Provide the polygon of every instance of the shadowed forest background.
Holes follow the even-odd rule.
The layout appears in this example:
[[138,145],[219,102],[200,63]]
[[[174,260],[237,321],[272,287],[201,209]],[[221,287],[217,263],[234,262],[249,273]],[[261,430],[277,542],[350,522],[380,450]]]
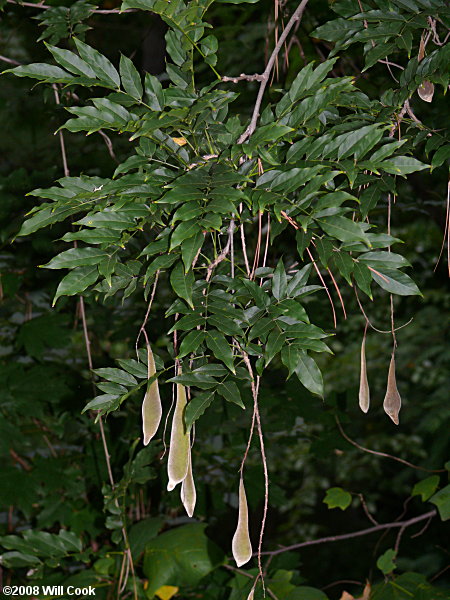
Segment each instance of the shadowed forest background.
[[[135,366],[137,337],[144,320],[156,270],[144,277],[155,238],[149,225],[140,223],[112,242],[126,258],[100,272],[99,283],[53,298],[63,275],[56,268],[40,268],[68,248],[83,214],[17,236],[31,209],[61,196],[41,193],[67,175],[109,181],[115,173],[146,172],[139,162],[122,164],[140,148],[145,156],[144,138],[112,124],[62,129],[69,174],[64,168],[58,130],[71,116],[65,108],[89,104],[90,96],[106,97],[106,90],[49,79],[43,84],[8,73],[0,77],[0,546],[0,584],[95,585],[97,598],[202,598],[210,600],[246,600],[258,571],[257,557],[237,570],[230,548],[238,516],[238,474],[252,419],[252,390],[242,362],[238,400],[219,392],[196,421],[192,460],[198,498],[193,519],[187,517],[177,491],[168,493],[166,469],[170,422],[163,427],[173,396],[171,383],[159,383],[164,416],[156,437],[144,448],[141,433],[142,386],[119,403],[114,395],[128,393],[127,383],[108,377],[107,368],[120,368],[143,383],[148,375]],[[428,30],[432,33],[426,51],[443,53],[427,80],[434,82],[432,102],[423,100],[411,86],[407,96],[411,112],[396,110],[385,96],[373,122],[393,122],[393,140],[408,139],[401,152],[429,166],[386,177],[393,182],[360,205],[378,232],[386,233],[390,205],[390,235],[402,241],[393,248],[412,265],[406,271],[420,289],[393,295],[396,335],[396,376],[402,403],[398,427],[382,411],[392,347],[390,293],[372,281],[371,300],[363,283],[332,261],[337,249],[364,251],[361,240],[346,240],[327,231],[312,249],[323,281],[311,267],[309,285],[327,285],[332,303],[323,289],[306,291],[301,300],[311,323],[327,333],[328,352],[311,342],[310,349],[323,376],[323,399],[316,383],[306,384],[280,356],[281,346],[270,351],[263,336],[264,358],[259,357],[256,339],[246,345],[255,372],[266,363],[258,397],[270,483],[263,552],[375,527],[373,533],[262,556],[267,589],[277,600],[392,600],[448,598],[450,592],[449,519],[449,315],[447,241],[450,139],[448,102],[450,10],[442,0],[370,0],[363,2],[311,0],[279,53],[261,107],[276,106],[304,66],[323,64],[336,44],[342,44],[328,78],[351,78],[353,87],[377,103],[386,90],[407,88],[399,72],[416,58]],[[177,52],[167,53],[166,36],[171,27],[149,0],[125,3],[131,11],[119,15],[119,5],[109,0],[96,7],[86,2],[49,2],[47,8],[0,0],[0,63],[3,70],[31,63],[56,64],[45,43],[76,52],[73,36],[99,51],[118,69],[121,54],[130,58],[142,78],[147,72],[173,93],[171,111],[194,105],[182,98],[191,83],[175,83],[165,68]],[[239,115],[225,133],[212,123],[204,132],[200,116],[208,113],[214,100],[197,109],[192,137],[168,118],[165,133],[174,140],[173,158],[153,157],[172,166],[181,149],[191,152],[185,172],[195,172],[203,156],[213,155],[206,143],[229,145],[227,159],[244,178],[279,167],[277,161],[303,135],[319,136],[336,125],[336,135],[351,127],[351,119],[339,121],[331,98],[326,117],[258,141],[236,144],[253,113],[259,81],[220,82],[218,89],[236,93],[228,115]],[[252,3],[212,3],[204,18],[218,42],[217,60],[204,61],[194,47],[195,90],[201,90],[215,80],[210,65],[223,76],[262,73],[273,48],[298,3],[263,0]],[[280,259],[289,278],[311,261],[300,238],[311,224],[286,205],[270,206],[252,195],[242,214],[250,264],[254,259],[259,235],[267,236],[266,213],[272,212],[267,268],[258,275],[274,282]],[[171,279],[172,263],[162,266],[146,330],[164,380],[174,377],[173,324],[181,300],[192,301]],[[346,27],[334,23],[335,41],[321,27],[339,17],[349,23],[360,10],[380,12],[378,27],[391,26],[387,15],[398,14],[411,26],[391,40],[389,30],[375,39],[388,47],[378,56],[402,67],[369,60],[371,37],[354,44],[337,39]],[[252,547],[256,553],[264,507],[264,473],[256,432],[244,469]],[[371,405],[366,415],[358,407],[361,344],[366,323],[357,299],[375,328],[367,327],[366,352]],[[346,190],[361,199],[371,165],[354,170],[340,157],[332,164],[353,183]],[[216,259],[230,232],[228,214],[221,225],[204,225],[210,249]],[[83,410],[99,393],[114,397],[91,406],[100,409],[110,461],[109,473],[96,410]],[[237,227],[234,236],[238,277],[246,275]],[[378,524],[404,522],[432,511],[436,512],[412,525],[375,530]],[[164,213],[150,216],[161,229],[174,227]],[[220,286],[229,274],[229,256],[217,268]],[[264,113],[255,133],[279,117]],[[106,369],[94,375],[88,366],[85,321],[93,369]],[[206,57],[216,56],[214,41],[201,46]],[[232,325],[223,334],[237,354]],[[230,284],[227,293],[241,293],[244,308],[247,293]],[[261,202],[262,229],[258,229],[257,202]],[[145,340],[140,336],[141,360],[146,360]],[[355,109],[363,115],[365,99],[359,99]],[[249,156],[247,172],[237,154]],[[215,328],[228,321],[219,311]],[[182,364],[190,374],[188,352]],[[245,187],[231,178],[228,187]],[[218,357],[228,368],[226,351]],[[177,332],[182,341],[190,328]],[[258,584],[254,598],[264,597]],[[166,184],[161,178],[151,193]]]

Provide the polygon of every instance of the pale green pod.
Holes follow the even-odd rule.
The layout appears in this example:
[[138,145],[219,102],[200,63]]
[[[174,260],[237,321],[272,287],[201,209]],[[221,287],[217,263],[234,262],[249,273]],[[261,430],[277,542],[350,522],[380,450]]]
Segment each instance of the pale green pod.
[[366,336],[364,332],[364,335],[361,346],[360,365],[360,376],[359,399],[359,405],[361,409],[364,413],[368,413],[370,402],[370,395],[367,374],[365,347]]
[[248,508],[244,484],[242,476],[241,477],[239,487],[239,512],[237,528],[232,541],[232,551],[234,559],[238,567],[242,566],[249,561],[252,555],[252,548],[249,535],[248,516]]
[[177,399],[172,424],[168,462],[168,475],[169,479],[168,486],[170,492],[176,485],[184,480],[188,471],[190,448],[190,437],[186,430],[184,420],[184,414],[187,401],[185,388],[182,384],[177,384]]
[[386,395],[385,396],[383,406],[384,410],[397,426],[399,423],[399,414],[401,406],[401,398],[396,385],[395,362],[395,357],[393,352],[391,359],[388,376]]
[[187,513],[189,517],[192,517],[194,512],[196,501],[196,490],[194,481],[193,477],[192,464],[192,459],[190,445],[189,445],[188,468],[186,476],[182,482],[181,493],[181,500]]
[[[144,445],[149,445],[148,444],[157,432],[161,419],[162,413],[162,408],[158,385],[158,381],[156,379],[149,385],[148,385],[142,405],[142,413],[143,441]],[[154,357],[149,344],[147,347],[148,371],[148,378],[150,379],[156,372]]]

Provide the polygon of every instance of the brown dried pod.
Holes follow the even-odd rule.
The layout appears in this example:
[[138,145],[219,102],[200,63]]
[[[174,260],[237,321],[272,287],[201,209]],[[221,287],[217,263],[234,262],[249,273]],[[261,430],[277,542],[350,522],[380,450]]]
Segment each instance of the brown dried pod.
[[249,535],[248,516],[248,508],[244,484],[242,476],[241,475],[239,487],[239,512],[237,528],[232,541],[232,553],[238,567],[242,566],[249,561],[252,555],[252,548]]
[[177,399],[172,424],[168,462],[168,474],[169,480],[167,489],[170,491],[179,483],[185,479],[188,469],[190,450],[190,437],[186,430],[184,419],[185,408],[187,403],[185,386],[177,383]]
[[434,93],[434,87],[433,83],[427,80],[425,80],[422,84],[417,90],[417,92],[419,96],[422,100],[430,103],[432,101]]
[[399,423],[399,414],[401,406],[401,398],[396,385],[395,362],[395,355],[393,351],[391,359],[388,376],[386,395],[385,396],[383,406],[384,410],[397,426]]
[[193,477],[192,464],[192,458],[190,445],[189,445],[188,468],[186,476],[182,482],[181,493],[181,499],[185,509],[189,517],[192,517],[194,512],[196,501],[196,490],[194,481]]
[[[156,378],[152,383],[148,385],[144,398],[142,406],[142,415],[143,441],[144,445],[149,445],[148,444],[157,432],[161,420],[162,412],[162,408],[158,384]],[[156,372],[154,357],[149,344],[147,346],[148,374],[149,380]]]
[[365,330],[361,346],[360,359],[360,376],[359,399],[359,405],[361,409],[364,413],[368,413],[370,402],[370,394],[368,380],[367,376],[366,357],[365,352],[366,330]]

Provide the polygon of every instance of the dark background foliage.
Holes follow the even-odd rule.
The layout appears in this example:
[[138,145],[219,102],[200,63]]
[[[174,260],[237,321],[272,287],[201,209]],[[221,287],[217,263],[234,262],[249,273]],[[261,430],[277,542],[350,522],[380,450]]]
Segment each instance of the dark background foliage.
[[[119,486],[120,516],[111,499],[103,447],[95,415],[80,412],[93,395],[78,299],[64,296],[51,308],[60,273],[39,268],[67,246],[59,240],[68,230],[65,222],[14,240],[26,213],[37,203],[28,191],[47,187],[64,175],[58,137],[53,134],[68,116],[61,105],[56,108],[52,88],[7,75],[0,80],[0,262],[1,277],[0,343],[0,531],[5,551],[19,553],[0,567],[2,585],[32,581],[97,585],[97,598],[112,598],[117,592],[123,553],[119,520],[125,518],[141,595],[152,570],[143,561],[144,546],[160,532],[188,522],[177,495],[167,493],[162,434],[145,449],[140,442],[140,406],[143,394],[137,394],[104,421],[114,478]],[[329,344],[335,355],[321,354],[318,360],[325,380],[325,399],[316,398],[285,372],[278,358],[265,378],[260,399],[270,474],[270,502],[264,550],[372,527],[363,507],[380,523],[411,518],[434,508],[412,492],[414,484],[432,475],[425,470],[442,469],[433,491],[448,484],[444,465],[449,458],[448,368],[449,364],[447,270],[445,256],[437,263],[445,228],[448,167],[445,162],[440,168],[415,173],[399,184],[398,199],[392,210],[392,235],[405,241],[400,251],[411,263],[413,276],[424,296],[395,297],[396,326],[412,321],[398,332],[397,379],[403,402],[400,427],[395,427],[381,410],[391,350],[391,337],[368,329],[367,352],[373,407],[367,416],[357,407],[360,344],[365,324],[351,287],[341,286],[348,319],[344,319],[337,297],[338,326]],[[397,529],[281,554],[272,559],[267,575],[276,579],[277,598],[324,598],[316,591],[295,592],[294,587],[305,586],[321,589],[331,598],[340,598],[344,589],[359,597],[367,580],[378,587],[372,598],[407,598],[389,583],[395,580],[414,590],[404,573],[415,573],[423,588],[421,599],[447,597],[450,587],[448,527],[436,516],[422,533],[423,521],[405,531],[400,541],[395,575],[377,567],[377,559],[396,544]],[[69,2],[50,5],[72,8],[73,23],[32,7],[7,2],[0,19],[0,55],[22,63],[50,61],[40,35],[50,43],[74,49],[70,37],[74,33],[118,64],[120,52],[132,58],[139,70],[157,75],[166,86],[164,23],[152,13],[89,14],[89,5],[78,2],[78,14]],[[207,525],[208,537],[228,556],[237,515],[236,476],[247,439],[250,415],[231,403],[215,403],[197,423],[194,458],[198,498],[196,518]],[[264,0],[255,4],[214,4],[207,18],[220,42],[217,70],[228,75],[261,72],[273,44],[274,26],[279,34],[295,6],[291,2],[277,3],[279,15],[274,23],[274,3]],[[125,300],[119,294],[98,302],[92,292],[84,297],[94,368],[115,366],[115,358],[134,358],[135,342],[147,305],[141,292]],[[305,63],[325,60],[333,45],[308,34],[336,16],[327,2],[312,1],[287,53],[282,53],[266,100],[276,102]],[[101,134],[65,133],[70,173],[107,177],[131,154],[127,139],[111,132],[112,156]],[[393,85],[387,66],[380,63],[366,73],[360,44],[341,52],[333,76],[351,75],[370,98]],[[181,586],[180,598],[237,599],[248,597],[247,578],[221,566],[194,586]],[[171,291],[165,274],[153,306],[150,330],[155,352],[167,362],[171,360],[165,317]],[[262,464],[255,446],[246,466],[246,485],[256,548],[263,503]],[[61,529],[73,533],[72,550],[34,562],[33,552],[45,539],[16,546],[9,537],[44,532],[56,535]],[[415,115],[431,129],[448,130],[448,99],[440,92],[429,105],[414,95],[411,102]],[[382,331],[390,328],[389,296],[377,287],[373,301],[361,299],[372,322]],[[311,321],[329,332],[335,331],[326,294],[314,294],[305,301]],[[253,82],[241,82],[235,109],[244,121],[250,114],[258,86]],[[337,487],[351,493],[351,505],[344,511],[324,504],[326,490]],[[297,260],[294,232],[285,231],[276,248],[287,264]],[[423,471],[359,450],[342,436],[336,417],[347,435],[361,445],[412,462]],[[383,197],[372,215],[373,222],[386,226],[387,202]],[[210,81],[205,65],[198,66],[199,81]],[[169,385],[162,393],[165,406],[171,405]],[[134,588],[130,579],[121,595],[131,596]],[[421,148],[415,156],[428,163],[430,159]],[[250,390],[242,391],[246,406],[251,405]],[[249,234],[249,246],[254,247],[257,230]],[[107,0],[99,9],[118,8]],[[344,13],[352,3],[341,2]]]

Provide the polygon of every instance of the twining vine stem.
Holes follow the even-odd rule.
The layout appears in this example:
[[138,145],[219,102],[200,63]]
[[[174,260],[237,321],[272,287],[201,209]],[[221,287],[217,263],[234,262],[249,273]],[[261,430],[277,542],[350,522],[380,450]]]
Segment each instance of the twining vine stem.
[[329,536],[322,538],[307,541],[283,547],[273,551],[262,552],[261,554],[273,556],[304,547],[326,543],[339,541],[367,535],[380,531],[388,529],[399,528],[403,530],[408,527],[420,522],[431,519],[437,515],[436,509],[423,514],[404,521],[386,523],[377,525],[373,527],[349,533],[333,536]]

